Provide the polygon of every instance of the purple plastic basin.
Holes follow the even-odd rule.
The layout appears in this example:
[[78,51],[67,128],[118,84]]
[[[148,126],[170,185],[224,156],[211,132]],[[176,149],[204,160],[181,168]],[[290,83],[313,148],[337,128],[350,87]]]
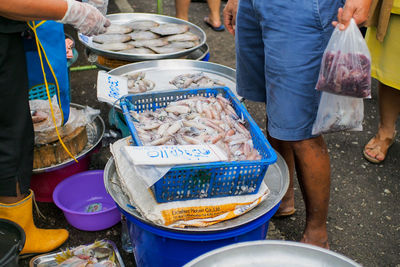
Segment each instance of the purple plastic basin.
[[[88,231],[96,231],[105,229],[111,227],[120,221],[120,214],[115,203],[111,197],[106,191],[103,180],[103,170],[92,170],[83,172],[70,176],[58,184],[54,190],[53,195],[53,201],[63,212],[68,222],[77,229]],[[97,211],[92,211],[96,207],[100,209]]]

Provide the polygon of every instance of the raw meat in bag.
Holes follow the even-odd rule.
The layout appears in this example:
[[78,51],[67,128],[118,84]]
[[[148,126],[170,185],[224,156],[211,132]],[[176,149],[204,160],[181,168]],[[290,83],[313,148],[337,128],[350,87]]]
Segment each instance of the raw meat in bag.
[[317,90],[328,92],[336,94],[361,98],[371,98],[371,57],[365,41],[358,27],[353,19],[351,19],[349,27],[343,31],[339,30],[338,25],[335,29],[331,37],[323,56],[318,81],[316,87]]

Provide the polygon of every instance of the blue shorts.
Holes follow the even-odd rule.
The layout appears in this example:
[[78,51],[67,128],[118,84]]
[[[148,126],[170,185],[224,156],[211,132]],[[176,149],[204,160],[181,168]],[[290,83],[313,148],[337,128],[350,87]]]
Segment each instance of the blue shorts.
[[342,0],[296,0],[292,1],[280,0],[240,0],[236,24],[236,41],[237,93],[247,99],[266,103],[268,123],[268,131],[271,136],[279,140],[294,141],[307,139],[313,136],[311,132],[318,108],[320,94],[315,88],[318,77],[322,55],[334,28],[330,23],[336,19],[338,8],[344,5]]

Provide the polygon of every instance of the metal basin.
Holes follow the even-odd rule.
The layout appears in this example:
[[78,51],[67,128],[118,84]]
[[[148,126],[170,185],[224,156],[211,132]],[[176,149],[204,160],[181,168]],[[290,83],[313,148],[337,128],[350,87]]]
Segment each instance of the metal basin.
[[162,24],[163,23],[169,23],[184,24],[189,26],[189,31],[195,34],[200,37],[199,44],[191,48],[176,52],[172,53],[158,54],[129,54],[122,51],[116,52],[105,50],[99,49],[95,47],[91,43],[84,40],[88,37],[85,36],[83,37],[79,35],[79,39],[84,46],[93,51],[97,54],[110,58],[129,61],[138,61],[151,60],[166,59],[177,58],[188,55],[193,51],[196,50],[206,43],[206,35],[204,31],[198,26],[192,23],[173,17],[162,15],[147,13],[120,13],[118,14],[111,14],[106,16],[112,23],[117,24],[123,24],[133,20],[152,20]]
[[[83,159],[86,155],[90,153],[96,148],[97,148],[101,141],[104,134],[105,129],[105,125],[103,119],[98,115],[94,120],[94,121],[86,126],[87,130],[88,138],[88,142],[84,149],[76,156],[77,160]],[[37,174],[45,172],[51,172],[70,165],[76,162],[71,158],[63,162],[47,167],[34,169],[32,170],[33,174]],[[79,109],[84,109],[84,106],[77,104],[71,103],[70,106]]]
[[[89,62],[93,63],[97,67],[102,70],[109,71],[117,67],[118,67],[132,63],[141,62],[139,61],[124,61],[120,60],[103,58],[104,63],[99,60],[99,55],[87,48],[85,48],[85,54]],[[207,43],[206,43],[200,47],[189,54],[183,57],[182,59],[195,60],[199,61],[204,59],[206,57],[209,52],[209,47]]]
[[264,240],[258,241],[244,242],[226,246],[206,253],[185,264],[184,267],[208,267],[212,266],[225,267],[237,266],[244,267],[262,267],[266,266],[271,267],[310,267],[308,266],[316,267],[320,266],[327,267],[362,267],[354,261],[340,254],[318,247],[297,242],[285,241]]
[[276,163],[270,165],[265,176],[264,180],[270,190],[270,193],[266,200],[250,211],[236,218],[215,224],[207,227],[201,228],[190,227],[181,229],[156,224],[146,219],[133,207],[131,205],[128,198],[121,189],[117,172],[115,166],[114,159],[110,158],[106,165],[104,172],[104,181],[106,189],[119,207],[137,219],[145,223],[165,230],[189,233],[205,233],[224,231],[242,226],[259,218],[278,205],[286,192],[289,184],[289,174],[287,166],[282,157],[277,153],[278,157]]
[[[111,70],[108,73],[112,75],[119,75],[132,74],[140,72],[145,73],[145,78],[154,82],[155,86],[153,90],[147,92],[153,92],[169,90],[179,90],[169,82],[175,78],[175,77],[182,74],[203,72],[207,76],[213,79],[216,79],[222,82],[234,92],[236,96],[240,99],[237,94],[236,89],[236,71],[229,67],[216,63],[203,61],[184,59],[167,59],[163,60],[156,60],[146,61],[128,64]],[[119,104],[115,107],[119,109]]]

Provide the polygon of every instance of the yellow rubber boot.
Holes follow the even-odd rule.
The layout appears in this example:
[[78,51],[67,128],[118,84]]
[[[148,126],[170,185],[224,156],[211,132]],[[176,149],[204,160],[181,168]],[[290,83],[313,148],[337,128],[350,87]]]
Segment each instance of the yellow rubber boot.
[[25,198],[17,203],[7,204],[0,203],[0,218],[11,220],[21,226],[25,232],[26,240],[24,247],[20,254],[43,253],[51,251],[62,245],[68,239],[68,231],[64,229],[40,229],[36,227],[33,220],[32,205],[32,192],[30,189],[30,194]]

